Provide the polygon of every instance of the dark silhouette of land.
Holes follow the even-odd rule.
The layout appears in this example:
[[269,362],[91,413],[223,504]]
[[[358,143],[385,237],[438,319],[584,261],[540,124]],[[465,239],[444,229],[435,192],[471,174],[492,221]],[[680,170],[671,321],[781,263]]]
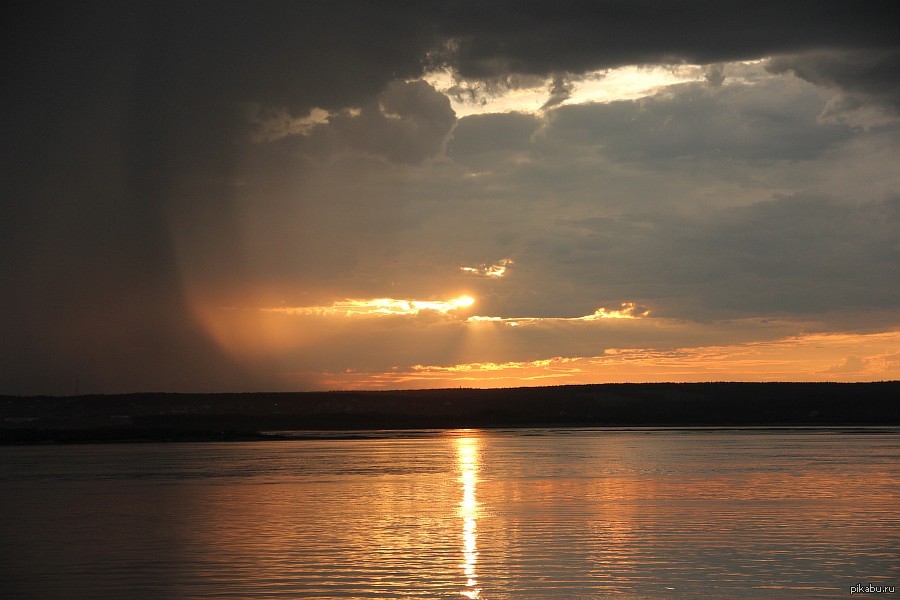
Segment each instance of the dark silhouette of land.
[[261,432],[296,430],[345,430],[576,426],[777,426],[900,425],[900,381],[869,383],[701,383],[679,384],[611,384],[501,389],[443,389],[404,391],[355,391],[337,392],[192,394],[150,393],[58,397],[40,396],[0,396],[0,443],[80,442],[91,441],[218,440],[273,439]]

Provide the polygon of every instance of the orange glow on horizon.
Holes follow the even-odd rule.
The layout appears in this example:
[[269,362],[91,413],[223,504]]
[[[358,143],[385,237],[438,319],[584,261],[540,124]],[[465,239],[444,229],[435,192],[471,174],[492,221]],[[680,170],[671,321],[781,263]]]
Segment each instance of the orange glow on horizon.
[[782,381],[825,381],[848,382],[900,380],[900,330],[895,327],[879,333],[844,333],[826,330],[822,323],[759,318],[705,323],[650,316],[650,309],[631,301],[602,306],[589,315],[570,317],[512,317],[471,315],[475,297],[462,294],[435,300],[383,298],[341,300],[319,306],[277,307],[197,308],[197,313],[211,338],[240,365],[259,370],[269,386],[276,390],[411,389],[450,387],[500,387],[627,382]]
[[329,374],[322,379],[328,388],[367,389],[404,389],[465,386],[482,388],[595,383],[741,381],[755,382],[778,381],[876,381],[900,379],[900,331],[870,334],[814,334],[771,341],[719,346],[666,349],[641,348],[609,349],[599,356],[555,357],[528,361],[478,362],[449,365],[415,365],[403,370],[397,369],[387,373]]

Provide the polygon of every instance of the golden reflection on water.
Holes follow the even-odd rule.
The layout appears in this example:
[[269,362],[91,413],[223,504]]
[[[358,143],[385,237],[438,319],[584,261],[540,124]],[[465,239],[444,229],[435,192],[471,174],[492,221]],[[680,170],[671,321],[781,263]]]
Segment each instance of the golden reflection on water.
[[115,597],[146,599],[301,597],[332,598],[484,598],[695,597],[835,596],[856,583],[889,584],[900,579],[900,430],[881,434],[844,431],[611,431],[565,430],[498,432],[457,430],[444,435],[342,440],[131,445],[126,446],[0,447],[1,512],[16,518],[0,520],[0,579],[5,596],[26,598]]
[[481,591],[477,583],[476,566],[478,554],[477,549],[477,519],[478,505],[476,497],[476,489],[479,455],[479,439],[470,437],[463,437],[456,440],[460,478],[462,485],[463,495],[460,504],[460,513],[463,523],[462,533],[464,562],[460,566],[463,570],[466,580],[466,588],[459,593],[463,596],[473,599],[480,598]]

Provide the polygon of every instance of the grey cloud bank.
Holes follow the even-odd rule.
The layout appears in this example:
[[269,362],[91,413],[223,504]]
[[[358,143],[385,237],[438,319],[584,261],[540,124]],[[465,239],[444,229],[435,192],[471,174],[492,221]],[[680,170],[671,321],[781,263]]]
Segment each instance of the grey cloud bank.
[[[321,338],[321,355],[278,359],[262,367],[229,351],[201,315],[224,308],[327,302],[342,297],[444,297],[471,292],[482,314],[501,316],[579,316],[622,301],[646,302],[661,316],[698,320],[779,315],[844,322],[834,314],[878,310],[874,323],[897,326],[898,218],[897,133],[898,45],[891,2],[829,3],[586,2],[408,3],[335,2],[326,4],[214,3],[31,4],[17,7],[5,43],[2,195],[0,227],[1,393],[70,393],[79,378],[85,391],[272,389],[280,386],[272,370],[338,370],[383,345],[384,332],[347,329]],[[567,105],[573,87],[586,72],[623,65],[685,62],[708,65],[706,83],[679,84],[637,100]],[[448,98],[418,77],[436,67],[450,68],[462,86],[482,83],[499,95],[549,76],[554,83],[542,112],[455,116]],[[254,141],[248,105],[302,119],[315,108],[330,112],[328,120],[274,141]],[[458,267],[490,263],[501,256],[515,260],[515,268],[501,280],[467,277]],[[519,335],[506,343],[509,355],[534,357],[554,346]],[[428,334],[408,332],[398,362],[412,362]],[[582,352],[595,343],[574,338],[566,352]],[[767,63],[739,66],[729,61],[767,58]],[[756,75],[736,81],[741,68]]]

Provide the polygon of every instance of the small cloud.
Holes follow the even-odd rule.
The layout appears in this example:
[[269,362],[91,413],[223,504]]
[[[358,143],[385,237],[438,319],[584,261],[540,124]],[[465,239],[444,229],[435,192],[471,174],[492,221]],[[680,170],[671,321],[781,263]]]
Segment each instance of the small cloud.
[[619,308],[615,309],[607,309],[602,307],[598,309],[591,315],[581,317],[581,320],[613,319],[628,319],[643,318],[649,316],[651,311],[645,307],[640,306],[633,302],[626,302],[621,304]]
[[391,162],[403,164],[418,164],[442,152],[447,138],[456,122],[456,118],[448,98],[434,89],[429,83],[421,80],[407,81],[395,80],[390,82],[376,100],[360,107],[358,111],[347,110],[329,117],[327,126],[316,127],[311,133],[312,145],[336,152],[349,152],[382,157]]
[[307,116],[301,117],[294,116],[285,108],[281,107],[277,108],[265,107],[258,104],[252,104],[247,107],[247,117],[253,129],[251,136],[252,141],[257,143],[277,141],[286,137],[298,135],[305,135],[314,127],[319,124],[326,123],[331,115],[328,111],[320,108],[312,108]]
[[867,129],[893,124],[898,120],[896,116],[890,114],[880,106],[866,102],[858,96],[851,94],[839,94],[829,100],[817,118],[819,123],[827,125],[846,125],[852,127],[860,127]]
[[513,264],[512,259],[504,258],[490,265],[484,264],[476,266],[461,266],[459,270],[480,277],[496,279],[504,277],[507,273],[509,266]]
[[825,372],[832,373],[854,373],[864,371],[868,366],[868,361],[867,359],[854,356],[848,356],[843,363],[828,368]]
[[442,68],[424,73],[423,79],[449,98],[458,117],[474,114],[514,111],[521,110],[523,100],[528,107],[526,111],[530,112],[538,107],[545,97],[545,89],[548,79],[542,75],[529,75],[512,73],[484,78],[468,79],[448,68]]
[[538,325],[546,323],[556,323],[575,322],[596,321],[608,319],[641,319],[649,316],[652,310],[632,302],[624,302],[615,309],[599,308],[592,314],[579,317],[517,317],[507,318],[491,316],[472,316],[467,319],[468,323],[491,322],[498,322],[513,327]]
[[708,65],[704,69],[704,77],[708,85],[713,88],[719,88],[724,82],[725,78],[724,71],[724,66],[720,63]]
[[574,85],[570,80],[568,76],[564,74],[558,74],[553,76],[549,87],[550,97],[541,108],[541,110],[546,110],[562,103],[570,97],[574,89]]

